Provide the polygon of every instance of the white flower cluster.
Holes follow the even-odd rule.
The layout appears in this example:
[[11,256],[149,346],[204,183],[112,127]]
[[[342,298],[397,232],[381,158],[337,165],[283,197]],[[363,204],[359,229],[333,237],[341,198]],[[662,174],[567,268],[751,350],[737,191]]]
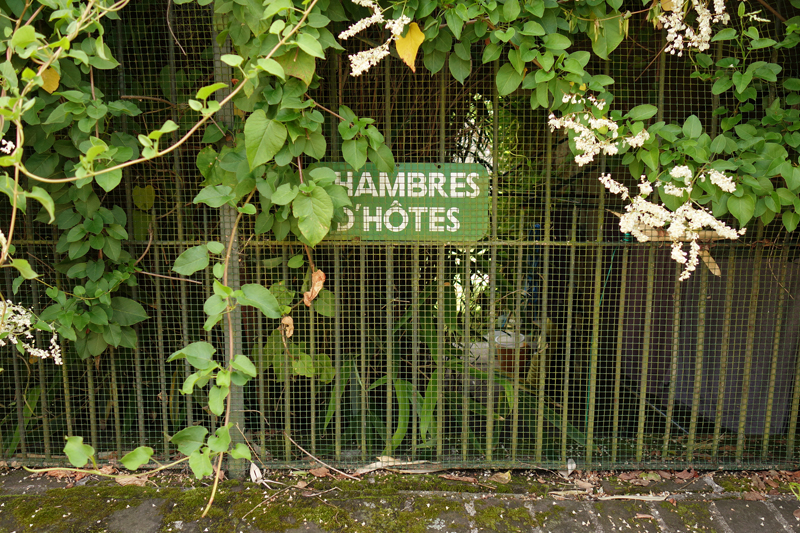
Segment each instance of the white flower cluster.
[[2,152],[6,154],[10,154],[15,148],[15,144],[13,142],[5,140],[6,139],[0,139],[0,152]]
[[54,332],[50,340],[50,345],[48,349],[36,348],[33,330],[37,319],[31,310],[10,301],[0,302],[0,347],[6,346],[8,343],[23,348],[29,355],[43,359],[52,358],[56,365],[63,364],[57,334]]
[[[729,193],[734,193],[736,189],[736,185],[732,178],[718,171],[712,169],[708,171],[708,176],[712,184],[716,185],[722,190]],[[704,173],[699,176],[700,181],[705,181],[706,177]]]
[[[583,166],[593,161],[596,155],[602,154],[609,155],[616,155],[619,151],[619,143],[626,143],[632,147],[641,147],[650,137],[646,129],[631,137],[625,137],[618,140],[619,132],[619,127],[614,121],[604,117],[596,118],[591,114],[586,112],[575,112],[557,118],[553,113],[548,117],[551,130],[566,128],[578,134],[574,139],[576,149],[581,151],[581,154],[575,156],[575,161],[578,166]],[[561,98],[564,103],[582,104],[589,102],[601,112],[606,103],[591,96],[583,97],[572,94],[566,94]],[[599,130],[606,132],[598,135]]]
[[709,48],[712,35],[711,24],[716,23],[728,24],[730,17],[725,11],[725,0],[714,0],[714,13],[712,14],[703,0],[691,0],[696,16],[697,29],[688,25],[685,18],[688,8],[688,0],[684,0],[680,4],[676,4],[673,11],[660,15],[658,19],[667,31],[667,44],[665,51],[673,55],[682,56],[683,51],[688,48],[703,51]]
[[381,45],[349,56],[351,67],[351,75],[355,77],[360,75],[389,55],[389,47],[390,43],[400,37],[406,25],[410,23],[412,19],[404,15],[397,19],[386,21],[379,5],[371,0],[351,0],[356,4],[371,9],[373,14],[365,19],[361,19],[339,34],[339,38],[345,40],[373,25],[386,22],[384,26],[391,34],[388,40]]
[[[745,233],[745,229],[737,231],[718,220],[707,210],[695,207],[689,201],[673,212],[660,205],[655,204],[638,195],[626,208],[626,213],[620,217],[620,230],[625,233],[630,233],[640,242],[649,241],[651,233],[645,230],[658,229],[666,229],[666,235],[672,243],[671,258],[686,266],[678,279],[682,281],[689,278],[699,263],[699,257],[701,249],[698,241],[700,232],[707,229],[715,232],[719,238],[734,240]],[[683,248],[686,242],[690,243],[688,252]]]
[[627,187],[611,178],[610,174],[605,173],[600,175],[599,180],[604,186],[607,189],[613,194],[617,194],[624,200],[629,198],[629,191]]

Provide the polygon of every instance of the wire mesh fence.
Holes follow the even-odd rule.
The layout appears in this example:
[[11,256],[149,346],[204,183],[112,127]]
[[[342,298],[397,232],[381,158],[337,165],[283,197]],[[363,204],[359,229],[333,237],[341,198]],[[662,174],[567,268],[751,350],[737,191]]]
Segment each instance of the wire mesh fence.
[[[625,206],[605,194],[596,177],[606,170],[628,175],[617,158],[588,168],[574,165],[566,137],[548,128],[546,111],[530,109],[531,92],[521,89],[501,99],[494,85],[495,65],[474,58],[470,75],[462,85],[446,72],[414,73],[394,57],[359,78],[349,77],[342,57],[328,60],[314,98],[332,110],[346,105],[359,116],[373,117],[399,164],[393,176],[370,167],[354,173],[340,161],[338,119],[327,121],[328,161],[354,201],[347,218],[314,253],[314,265],[326,273],[333,298],[319,300],[295,319],[290,346],[284,346],[276,321],[241,309],[236,318],[235,348],[253,359],[259,376],[236,395],[235,433],[266,465],[289,466],[305,460],[301,448],[343,467],[385,456],[463,466],[563,466],[569,458],[586,467],[747,468],[796,465],[800,397],[798,341],[800,279],[794,238],[760,225],[735,244],[711,244],[708,262],[684,283],[666,245],[637,243],[619,232],[617,215]],[[67,342],[63,367],[13,356],[0,376],[2,458],[33,464],[59,464],[63,435],[81,435],[107,459],[118,458],[133,446],[151,445],[162,459],[177,453],[168,437],[187,425],[217,426],[200,389],[191,395],[180,394],[189,363],[166,361],[171,352],[200,339],[219,347],[229,340],[221,330],[204,331],[203,303],[212,290],[211,267],[191,281],[169,272],[176,257],[188,247],[224,235],[232,216],[191,202],[203,179],[196,162],[204,145],[196,140],[167,156],[127,170],[120,193],[87,192],[84,208],[118,213],[128,234],[127,248],[140,270],[124,294],[142,304],[151,318],[135,327],[138,342],[82,360]],[[225,48],[215,43],[211,12],[154,0],[136,2],[113,29],[120,75],[99,80],[102,91],[135,101],[143,113],[114,124],[119,132],[134,136],[170,119],[185,127],[190,123],[187,102],[202,85],[233,78],[218,61]],[[663,53],[663,35],[642,21],[609,62],[589,66],[615,77],[617,109],[648,103],[659,106],[659,120],[682,120],[694,113],[714,131],[718,126],[713,110],[726,104],[724,96],[707,98],[685,63]],[[237,282],[267,285],[283,305],[295,305],[309,285],[309,272],[291,260],[304,252],[300,242],[266,240],[252,221],[242,227],[233,250]],[[70,291],[70,263],[54,229],[27,216],[16,244],[47,272],[31,291],[14,297],[40,310],[47,305],[46,284]],[[204,131],[204,138],[224,141],[224,125],[238,119],[232,108]],[[783,68],[797,75],[797,58],[786,57]],[[12,279],[5,269],[6,294],[13,294]]]

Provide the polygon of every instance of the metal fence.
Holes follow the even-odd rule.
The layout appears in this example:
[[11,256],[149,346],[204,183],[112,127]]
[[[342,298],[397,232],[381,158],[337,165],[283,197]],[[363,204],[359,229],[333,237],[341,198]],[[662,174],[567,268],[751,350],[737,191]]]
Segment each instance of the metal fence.
[[[296,314],[290,361],[281,346],[276,321],[245,312],[237,316],[237,347],[256,361],[259,376],[235,396],[237,437],[250,445],[258,460],[277,467],[300,463],[305,457],[285,434],[313,454],[343,466],[362,463],[383,455],[462,466],[562,467],[570,458],[587,468],[719,468],[796,467],[800,396],[798,344],[800,281],[795,239],[769,227],[754,227],[740,243],[712,245],[710,252],[723,274],[718,278],[702,265],[690,280],[681,283],[667,246],[632,242],[619,232],[614,212],[624,208],[606,195],[595,179],[602,169],[628,174],[610,159],[589,170],[572,165],[566,139],[548,129],[544,110],[531,111],[526,90],[500,99],[493,85],[494,65],[473,61],[473,71],[462,86],[447,73],[413,73],[394,57],[360,78],[350,78],[341,58],[327,61],[316,99],[331,110],[347,104],[358,116],[373,116],[407,175],[482,170],[473,188],[435,189],[417,195],[417,211],[383,212],[361,236],[334,235],[315,250],[314,259],[337,297]],[[145,306],[150,318],[137,327],[137,348],[112,350],[83,361],[66,344],[63,368],[6,354],[0,380],[0,439],[3,459],[32,464],[60,464],[63,435],[81,435],[107,459],[140,445],[151,445],[163,459],[175,453],[167,437],[188,424],[216,425],[199,392],[185,397],[179,391],[189,369],[181,362],[166,363],[169,354],[198,339],[222,346],[222,331],[204,332],[202,306],[213,280],[209,269],[190,282],[177,280],[169,271],[174,259],[188,247],[222,235],[228,216],[191,203],[202,179],[194,162],[202,145],[190,143],[167,157],[126,171],[123,190],[102,198],[103,205],[119,205],[126,211],[129,254],[142,258],[136,284],[126,294]],[[144,112],[115,126],[132,134],[150,131],[167,119],[190,124],[186,101],[202,85],[231,76],[213,59],[223,52],[214,42],[209,12],[156,0],[132,5],[114,29],[119,75],[102,81],[104,91],[134,100]],[[664,37],[644,22],[606,64],[590,65],[595,71],[613,74],[618,87],[614,106],[622,110],[645,102],[659,105],[659,119],[680,120],[694,113],[715,131],[714,109],[725,101],[704,99],[685,63],[660,52]],[[298,242],[270,241],[252,233],[253,226],[243,228],[235,250],[239,283],[258,281],[295,302],[308,280],[306,269],[290,268],[291,258],[303,252]],[[56,231],[28,217],[17,247],[36,262],[47,283],[69,290],[70,277],[57,267]],[[474,209],[447,214],[445,195],[480,190]],[[397,187],[397,175],[383,185],[355,173],[350,184],[345,170],[342,179],[353,191]],[[40,309],[48,304],[43,285],[33,284],[29,292],[14,297]],[[338,161],[337,121],[328,121],[328,161]],[[397,207],[405,209],[412,184],[402,181]],[[389,228],[404,225],[404,240],[395,240]],[[795,73],[800,67],[795,60],[783,64]],[[446,233],[456,219],[463,231]],[[6,268],[6,294],[13,293]]]

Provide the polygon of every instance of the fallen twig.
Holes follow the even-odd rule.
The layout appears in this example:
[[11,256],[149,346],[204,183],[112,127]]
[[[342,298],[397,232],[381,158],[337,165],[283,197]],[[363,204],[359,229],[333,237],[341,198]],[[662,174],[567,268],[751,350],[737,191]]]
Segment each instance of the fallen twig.
[[353,480],[360,481],[360,479],[351,475],[345,473],[327,464],[319,459],[303,448],[287,434],[285,431],[284,434],[288,440],[294,444],[298,448],[312,459],[326,467],[348,478]]

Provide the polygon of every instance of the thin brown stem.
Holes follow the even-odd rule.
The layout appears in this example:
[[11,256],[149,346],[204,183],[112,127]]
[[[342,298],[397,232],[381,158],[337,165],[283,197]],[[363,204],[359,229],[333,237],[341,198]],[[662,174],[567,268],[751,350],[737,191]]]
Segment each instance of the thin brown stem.
[[284,432],[284,435],[299,449],[315,461],[321,464],[327,468],[336,472],[341,475],[353,480],[360,481],[360,479],[358,478],[343,472],[324,462],[318,458],[313,455],[302,447],[288,435],[288,433]]

